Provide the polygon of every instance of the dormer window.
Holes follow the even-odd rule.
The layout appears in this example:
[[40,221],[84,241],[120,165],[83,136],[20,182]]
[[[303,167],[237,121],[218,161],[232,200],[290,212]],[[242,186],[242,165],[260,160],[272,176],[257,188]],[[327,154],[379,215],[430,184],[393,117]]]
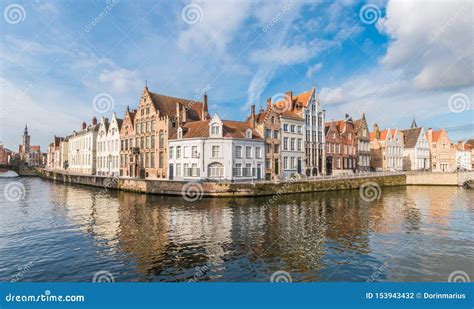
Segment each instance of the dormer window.
[[180,127],[177,132],[178,138],[178,139],[182,139],[182,131],[183,131],[181,127]]
[[220,126],[217,124],[213,124],[211,127],[211,135],[216,136],[220,135]]
[[251,129],[247,129],[245,134],[247,135],[245,135],[247,139],[251,139],[252,137],[252,131]]

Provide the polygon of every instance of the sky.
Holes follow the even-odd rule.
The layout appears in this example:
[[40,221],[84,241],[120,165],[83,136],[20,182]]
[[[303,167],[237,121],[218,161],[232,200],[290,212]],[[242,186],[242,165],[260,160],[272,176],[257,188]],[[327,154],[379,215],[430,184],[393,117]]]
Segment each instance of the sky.
[[8,149],[17,150],[27,122],[33,145],[41,145],[44,152],[54,136],[65,136],[80,128],[82,121],[90,123],[93,116],[111,118],[113,111],[122,118],[127,105],[133,108],[137,106],[146,82],[151,92],[190,99],[199,99],[207,91],[210,111],[225,119],[244,120],[249,113],[250,105],[264,106],[267,98],[277,98],[290,90],[296,94],[315,88],[326,111],[326,121],[343,119],[347,113],[355,119],[365,112],[370,128],[376,123],[382,128],[408,128],[415,116],[418,126],[447,129],[452,140],[474,138],[474,64],[473,1],[398,1],[304,1],[300,0],[270,1],[219,0],[207,1],[149,1],[113,0],[9,1],[1,0],[0,5],[4,15],[0,17],[0,99],[0,140]]

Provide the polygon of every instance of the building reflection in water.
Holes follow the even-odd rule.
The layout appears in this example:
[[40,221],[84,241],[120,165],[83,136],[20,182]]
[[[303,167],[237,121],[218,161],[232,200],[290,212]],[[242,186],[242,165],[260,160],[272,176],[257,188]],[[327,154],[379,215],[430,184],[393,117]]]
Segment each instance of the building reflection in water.
[[[273,205],[268,206],[269,197],[250,199],[203,199],[190,204],[178,197],[165,197],[112,191],[105,193],[95,189],[70,186],[52,186],[50,196],[54,203],[56,216],[70,222],[94,239],[94,243],[102,255],[119,255],[126,266],[117,281],[186,281],[193,278],[204,281],[267,281],[271,273],[278,270],[286,270],[292,273],[293,281],[319,281],[344,280],[365,281],[380,265],[387,263],[393,267],[399,262],[394,257],[405,239],[406,234],[416,235],[427,232],[422,230],[423,221],[437,226],[449,224],[450,211],[455,208],[457,189],[443,187],[430,190],[422,190],[418,187],[383,188],[380,198],[372,202],[363,201],[357,191],[324,192],[320,193],[280,196]],[[389,280],[392,272],[389,266],[378,279]],[[439,230],[440,236],[448,232]]]

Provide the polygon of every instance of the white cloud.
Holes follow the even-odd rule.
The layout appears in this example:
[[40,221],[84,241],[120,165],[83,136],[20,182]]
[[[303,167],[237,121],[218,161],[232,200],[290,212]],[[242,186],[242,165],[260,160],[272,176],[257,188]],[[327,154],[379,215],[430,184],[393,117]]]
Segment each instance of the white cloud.
[[213,53],[224,53],[227,46],[232,40],[245,19],[249,16],[248,12],[251,3],[248,1],[240,1],[236,0],[222,1],[213,0],[209,1],[193,1],[201,10],[196,11],[200,20],[196,23],[188,24],[183,19],[181,15],[182,11],[179,9],[179,14],[178,21],[184,26],[184,30],[179,33],[177,43],[181,48],[187,51],[191,51],[196,47],[199,49],[206,50]]
[[306,76],[307,78],[311,78],[313,77],[315,73],[319,72],[323,66],[322,63],[317,63],[307,69]]
[[407,76],[413,79],[418,89],[431,89],[463,87],[474,83],[473,65],[474,61],[474,53],[472,19],[473,1],[438,1],[434,2],[414,1],[389,1],[386,10],[386,18],[378,21],[378,28],[391,37],[393,41],[389,45],[386,55],[382,60],[382,64],[392,67],[403,67]]
[[297,45],[293,46],[283,46],[273,49],[268,48],[257,50],[252,53],[250,57],[252,62],[261,63],[272,63],[282,65],[289,65],[304,62],[311,58],[312,54],[310,50],[306,47],[301,45]]
[[[99,77],[99,81],[108,83],[111,85],[112,89],[118,92],[123,93],[135,89],[144,83],[142,80],[141,82],[136,73],[122,68],[117,68],[119,69],[111,70],[105,69],[100,73]],[[104,89],[108,89],[105,86]]]

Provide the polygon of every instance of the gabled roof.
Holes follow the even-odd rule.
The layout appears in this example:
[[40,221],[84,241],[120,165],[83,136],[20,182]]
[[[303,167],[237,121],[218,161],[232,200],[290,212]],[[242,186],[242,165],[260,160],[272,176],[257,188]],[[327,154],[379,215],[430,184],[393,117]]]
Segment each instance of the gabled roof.
[[164,95],[148,91],[153,104],[160,114],[160,116],[165,116],[172,117],[176,115],[176,102],[182,105],[188,109],[187,117],[189,121],[196,121],[201,120],[202,112],[204,104],[198,101],[179,98]]
[[307,107],[309,103],[309,100],[311,96],[315,90],[314,86],[313,88],[308,91],[301,93],[293,97],[296,101],[297,102],[299,102],[302,106]]
[[[245,138],[245,133],[247,129],[252,129],[252,139],[263,139],[254,128],[253,130],[248,122],[235,121],[225,120],[221,120],[223,127],[223,138]],[[205,138],[209,137],[209,128],[210,120],[209,119],[205,120],[185,123],[181,128],[183,129],[183,138]],[[177,139],[177,132],[174,132],[170,138],[170,140]]]
[[415,147],[418,140],[420,134],[422,130],[422,128],[419,127],[408,129],[400,131],[403,133],[404,141],[404,147],[407,148],[413,148]]
[[432,135],[431,142],[438,142],[443,132],[443,130],[439,130],[437,131],[432,131]]

